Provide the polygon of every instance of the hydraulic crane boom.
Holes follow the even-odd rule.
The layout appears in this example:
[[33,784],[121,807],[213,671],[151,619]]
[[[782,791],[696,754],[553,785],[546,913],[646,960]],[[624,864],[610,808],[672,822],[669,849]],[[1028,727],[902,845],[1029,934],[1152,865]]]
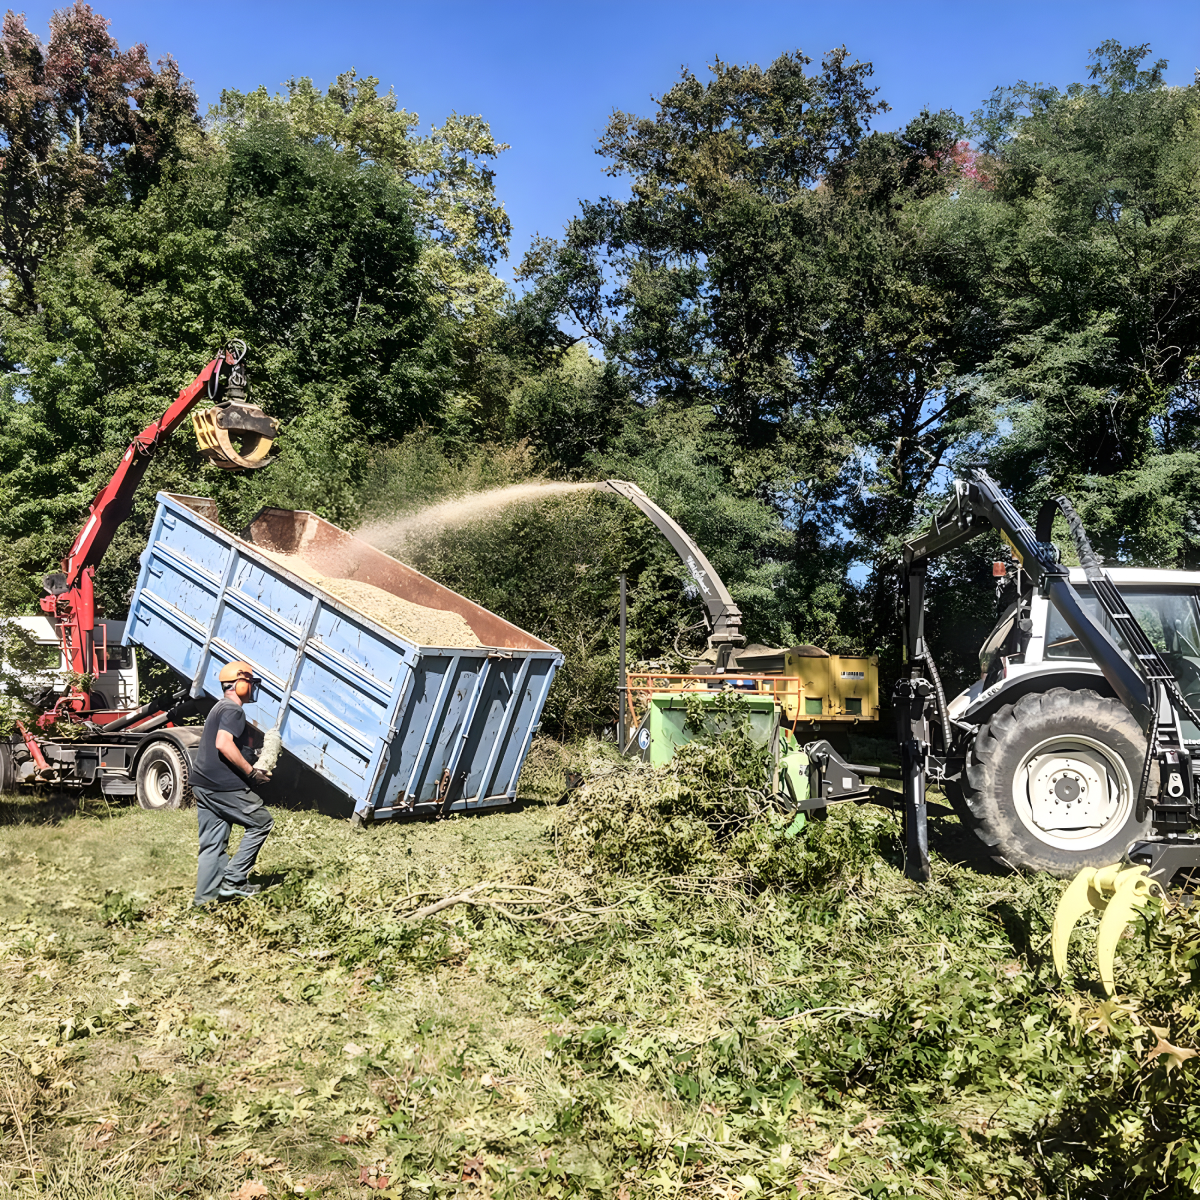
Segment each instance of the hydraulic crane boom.
[[[95,622],[94,573],[122,523],[129,518],[136,492],[157,450],[205,397],[214,402],[216,416],[195,422],[203,453],[224,468],[253,469],[264,465],[279,423],[245,401],[249,385],[243,365],[246,354],[246,344],[236,341],[220,351],[162,414],[133,439],[112,477],[91,502],[88,518],[62,562],[62,572],[46,576],[44,584],[48,593],[39,604],[56,622],[69,668],[78,676],[99,674],[94,635]],[[73,713],[85,713],[91,708],[87,693],[74,688],[64,700]],[[239,454],[227,437],[230,432],[244,435],[252,444]],[[50,723],[58,715],[49,713]]]

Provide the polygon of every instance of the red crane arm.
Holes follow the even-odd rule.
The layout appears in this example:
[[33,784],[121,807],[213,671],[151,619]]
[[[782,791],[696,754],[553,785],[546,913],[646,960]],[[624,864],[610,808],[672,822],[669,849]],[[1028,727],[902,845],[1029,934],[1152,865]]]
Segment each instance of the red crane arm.
[[[89,516],[62,562],[63,575],[47,577],[46,584],[50,594],[41,599],[41,609],[55,620],[69,668],[79,676],[96,675],[105,669],[97,660],[94,637],[95,623],[94,572],[121,524],[130,516],[135,494],[157,450],[206,394],[217,400],[229,379],[221,377],[224,367],[237,368],[245,354],[244,344],[234,343],[239,350],[225,348],[184,388],[166,411],[133,439],[111,478],[90,503]],[[40,724],[54,724],[59,708],[65,703],[74,714],[89,712],[92,698],[74,686],[55,708],[38,720]],[[238,386],[246,384],[243,375]]]
[[89,517],[62,563],[66,589],[77,587],[83,571],[96,566],[107,550],[118,528],[130,516],[134,496],[157,448],[189,414],[204,392],[207,384],[220,364],[231,359],[229,354],[214,357],[191,383],[181,390],[177,398],[161,417],[151,423],[132,440],[114,474],[89,505]]

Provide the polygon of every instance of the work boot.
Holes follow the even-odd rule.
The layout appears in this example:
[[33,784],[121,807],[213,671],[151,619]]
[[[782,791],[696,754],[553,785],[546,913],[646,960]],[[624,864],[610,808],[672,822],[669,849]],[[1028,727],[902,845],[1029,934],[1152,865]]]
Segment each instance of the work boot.
[[355,812],[350,821],[351,830],[357,833],[365,832],[367,828],[367,823],[363,815],[359,812]]
[[217,894],[217,899],[224,901],[253,897],[262,891],[261,885],[248,883],[234,884],[225,883],[221,886]]

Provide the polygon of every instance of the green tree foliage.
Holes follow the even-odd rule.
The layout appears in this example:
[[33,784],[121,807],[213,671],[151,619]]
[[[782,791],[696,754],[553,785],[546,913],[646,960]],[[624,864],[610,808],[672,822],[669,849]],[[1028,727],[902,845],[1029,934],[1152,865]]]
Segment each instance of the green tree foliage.
[[71,7],[53,13],[49,41],[45,46],[28,28],[23,15],[6,12],[0,41],[0,259],[15,285],[0,292],[0,301],[9,310],[26,311],[35,304],[35,282],[41,264],[92,205],[103,199],[109,184],[118,177],[122,193],[139,196],[158,179],[163,164],[175,161],[197,125],[196,97],[171,57],[152,67],[142,43],[123,51],[108,33],[108,21],[78,0]]
[[503,428],[504,396],[514,380],[508,353],[497,349],[505,339],[507,288],[492,272],[497,260],[507,254],[512,225],[495,192],[491,162],[508,147],[496,140],[483,116],[452,113],[441,126],[432,126],[428,135],[418,135],[419,116],[399,107],[393,90],[381,96],[377,78],[344,71],[323,94],[308,77],[289,80],[284,94],[269,95],[264,86],[246,94],[231,90],[222,91],[221,103],[210,111],[210,127],[220,141],[262,120],[284,120],[299,140],[358,155],[407,183],[412,215],[420,241],[421,269],[429,285],[428,303],[443,321],[453,355],[455,374],[443,391],[441,421],[469,437]]
[[8,324],[4,340],[24,370],[8,379],[0,441],[6,481],[14,501],[2,516],[10,553],[22,560],[29,581],[68,545],[83,507],[111,472],[129,440],[195,375],[223,336],[242,336],[254,347],[252,378],[259,381],[257,398],[284,423],[281,461],[257,478],[231,478],[202,464],[188,438],[179,437],[159,455],[125,546],[114,546],[104,572],[107,600],[118,609],[156,485],[215,493],[233,525],[263,502],[289,502],[345,519],[353,513],[370,440],[397,436],[437,413],[440,395],[451,377],[450,352],[427,296],[406,185],[390,171],[330,146],[299,140],[283,121],[264,119],[204,150],[149,190],[143,202],[103,205],[62,252],[42,265],[37,291],[40,311]]
[[1064,489],[1095,498],[1106,553],[1169,562],[1182,547],[1180,529],[1146,538],[1143,472],[1187,474],[1186,458],[1170,471],[1160,459],[1195,449],[1197,430],[1195,363],[1200,346],[1200,231],[1196,184],[1200,155],[1200,87],[1168,87],[1164,81],[1165,60],[1149,61],[1149,46],[1125,47],[1109,40],[1093,52],[1089,83],[1058,89],[1023,83],[997,92],[975,118],[981,149],[991,156],[987,185],[967,188],[954,201],[941,200],[921,213],[947,257],[966,264],[978,310],[993,330],[994,349],[979,365],[1012,427],[998,444],[993,461],[1007,484],[1034,500]]
[[[747,612],[771,612],[759,625],[771,637],[875,645],[891,621],[891,559],[953,453],[985,432],[990,418],[972,374],[979,344],[957,280],[928,259],[927,241],[907,215],[913,204],[957,191],[970,160],[953,113],[923,114],[899,134],[868,133],[869,122],[887,107],[869,86],[870,65],[851,62],[844,49],[830,54],[815,72],[801,53],[783,55],[765,70],[714,62],[707,84],[688,73],[660,99],[654,120],[616,113],[600,145],[612,175],[630,178],[629,197],[586,203],[560,243],[538,242],[521,266],[540,300],[564,313],[600,344],[628,381],[643,410],[616,455],[642,483],[657,472],[651,462],[630,463],[629,442],[649,443],[683,411],[695,430],[695,448],[720,498],[711,508],[752,507],[762,513],[753,560],[734,572],[749,584]],[[846,577],[855,556],[873,563],[876,577],[859,603]],[[715,561],[736,544],[714,528],[703,544]],[[714,523],[691,510],[688,527],[699,536]]]

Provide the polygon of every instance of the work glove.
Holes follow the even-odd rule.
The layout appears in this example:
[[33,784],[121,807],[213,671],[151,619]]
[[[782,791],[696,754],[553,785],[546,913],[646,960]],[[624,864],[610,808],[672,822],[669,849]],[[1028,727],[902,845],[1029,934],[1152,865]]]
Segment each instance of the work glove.
[[271,777],[270,774],[255,767],[249,774],[249,780],[255,784],[261,784],[269,781]]

